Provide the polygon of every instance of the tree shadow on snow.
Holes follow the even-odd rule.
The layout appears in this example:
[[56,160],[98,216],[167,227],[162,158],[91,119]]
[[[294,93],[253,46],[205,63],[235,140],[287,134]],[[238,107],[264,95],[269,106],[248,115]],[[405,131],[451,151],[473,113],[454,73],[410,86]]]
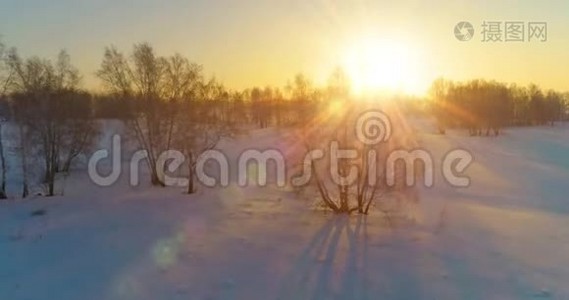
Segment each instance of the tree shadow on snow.
[[353,217],[336,215],[329,218],[311,239],[309,243],[301,253],[289,273],[285,278],[277,299],[373,299],[367,292],[368,277],[367,262],[368,253],[367,220],[366,216]]

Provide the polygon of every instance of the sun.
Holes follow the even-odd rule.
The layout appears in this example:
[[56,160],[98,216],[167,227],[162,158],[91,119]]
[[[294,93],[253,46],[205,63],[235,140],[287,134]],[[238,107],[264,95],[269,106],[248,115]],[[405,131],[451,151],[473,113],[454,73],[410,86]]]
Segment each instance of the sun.
[[364,38],[351,43],[345,50],[342,66],[352,81],[354,91],[358,94],[380,92],[395,92],[418,93],[421,89],[418,79],[420,71],[420,65],[416,53],[413,53],[412,47],[396,40],[372,38]]

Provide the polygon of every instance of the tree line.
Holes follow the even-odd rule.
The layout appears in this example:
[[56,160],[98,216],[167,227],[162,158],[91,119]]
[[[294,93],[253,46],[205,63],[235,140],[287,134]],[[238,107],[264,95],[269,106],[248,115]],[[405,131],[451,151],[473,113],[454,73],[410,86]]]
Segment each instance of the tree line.
[[501,129],[508,126],[549,125],[553,126],[555,122],[567,120],[569,104],[569,94],[565,94],[552,90],[545,91],[534,84],[524,87],[497,82],[478,79],[465,82],[455,82],[443,79],[437,79],[431,87],[430,92],[431,101],[430,105],[432,114],[436,117],[440,133],[445,133],[446,128],[463,128],[468,130],[471,136],[487,135],[499,135]]
[[[130,51],[125,52],[112,46],[104,49],[100,66],[96,73],[103,89],[97,92],[89,91],[81,87],[81,75],[66,52],[62,51],[53,59],[35,57],[22,57],[17,50],[0,43],[0,171],[0,198],[6,198],[6,177],[8,167],[18,168],[22,177],[21,197],[28,197],[34,176],[41,178],[47,196],[55,195],[58,176],[67,174],[80,157],[87,157],[97,143],[102,119],[118,119],[122,121],[139,148],[146,151],[145,159],[153,185],[164,186],[164,174],[156,169],[162,152],[173,149],[179,150],[187,157],[186,172],[189,179],[188,193],[195,192],[194,179],[197,156],[204,151],[215,147],[221,139],[235,135],[240,128],[280,126],[287,126],[299,128],[309,126],[317,115],[329,110],[329,104],[337,100],[345,101],[352,98],[349,77],[339,68],[333,71],[325,87],[318,87],[306,76],[298,74],[282,88],[267,86],[240,90],[230,89],[214,78],[205,75],[202,65],[192,62],[180,54],[165,56],[158,55],[149,43],[135,44]],[[452,127],[467,128],[472,135],[498,134],[503,126],[551,124],[567,118],[567,96],[554,91],[543,91],[536,86],[520,87],[491,81],[475,80],[464,83],[441,80],[435,81],[431,89],[430,110],[437,119],[441,132]],[[10,166],[6,157],[8,149],[17,154],[17,166]],[[2,127],[9,123],[14,129],[14,137],[4,137]]]
[[[215,147],[220,139],[234,135],[238,129],[253,125],[262,128],[273,126],[293,126],[307,121],[317,110],[331,90],[317,88],[306,76],[299,74],[283,88],[258,87],[242,90],[231,90],[214,78],[206,78],[201,65],[192,62],[181,55],[158,56],[150,44],[142,43],[134,45],[131,51],[125,53],[114,47],[107,47],[104,51],[100,67],[96,73],[104,89],[97,92],[90,92],[80,86],[81,74],[71,62],[70,56],[63,50],[55,59],[35,57],[23,58],[16,48],[9,48],[0,43],[0,111],[2,117],[1,126],[7,123],[14,124],[17,130],[10,147],[6,145],[7,137],[0,136],[0,165],[1,171],[0,198],[6,198],[6,174],[9,167],[19,167],[22,178],[22,198],[30,194],[31,177],[38,172],[47,196],[56,194],[55,184],[58,175],[67,173],[79,157],[88,155],[96,144],[102,119],[118,119],[123,121],[139,148],[146,151],[145,159],[151,175],[152,184],[161,186],[165,185],[163,176],[156,168],[160,154],[167,150],[174,149],[180,150],[188,157],[187,170],[190,181],[188,193],[194,192],[195,159],[201,152]],[[8,166],[5,149],[15,151],[19,161],[16,166]]]

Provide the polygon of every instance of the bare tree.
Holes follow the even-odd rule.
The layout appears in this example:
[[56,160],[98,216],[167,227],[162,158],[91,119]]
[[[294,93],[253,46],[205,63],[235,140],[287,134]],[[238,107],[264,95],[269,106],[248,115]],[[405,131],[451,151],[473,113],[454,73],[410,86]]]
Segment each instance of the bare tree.
[[65,51],[61,51],[55,62],[35,57],[23,61],[18,55],[16,50],[12,50],[9,56],[8,63],[14,75],[14,86],[13,103],[15,118],[20,130],[20,144],[24,177],[24,186],[23,197],[28,194],[28,155],[36,149],[44,164],[44,179],[48,196],[54,196],[56,176],[62,169],[67,170],[72,161],[78,154],[83,152],[94,138],[96,133],[94,121],[90,117],[92,113],[89,101],[80,101],[85,94],[77,90],[80,79],[78,71],[71,63],[69,55]]
[[[389,152],[393,148],[393,144],[381,144],[373,146],[361,143],[354,134],[353,126],[356,118],[363,110],[357,107],[353,102],[346,101],[340,106],[335,103],[330,103],[329,108],[320,112],[319,117],[309,125],[303,128],[299,137],[302,141],[306,151],[312,151],[318,149],[322,150],[324,155],[323,159],[311,161],[309,165],[303,165],[304,169],[310,167],[311,184],[304,188],[315,188],[324,206],[336,213],[343,214],[350,214],[355,212],[361,214],[368,214],[373,204],[393,188],[386,185],[384,163]],[[330,159],[336,150],[345,150],[353,151],[356,155],[350,159],[341,159],[334,162]],[[337,149],[332,151],[332,145]]]
[[14,118],[18,128],[18,153],[20,157],[20,164],[22,172],[22,198],[26,198],[30,194],[29,173],[29,161],[30,147],[32,138],[29,114],[27,108],[33,106],[29,98],[40,94],[40,86],[44,84],[42,61],[38,58],[31,59],[25,62],[19,56],[15,48],[11,48],[7,58],[7,63],[13,75],[19,80],[13,80],[14,90],[12,97],[12,103]]
[[298,124],[307,124],[314,116],[317,106],[317,102],[319,94],[318,90],[313,85],[311,81],[307,77],[302,74],[297,74],[292,83],[287,84],[287,88],[290,99],[294,107],[294,111],[296,114],[296,120]]
[[163,170],[158,170],[157,166],[160,155],[173,147],[182,150],[188,159],[188,167],[190,179],[189,193],[194,191],[193,179],[196,157],[203,151],[213,148],[224,134],[227,127],[222,125],[231,123],[228,115],[232,108],[228,103],[231,96],[215,79],[204,83],[202,72],[202,67],[177,54],[170,57],[157,57],[149,44],[136,44],[129,60],[113,46],[106,49],[101,67],[97,75],[114,94],[135,100],[134,116],[127,121],[141,149],[147,150],[147,162],[150,169],[152,184],[164,186]]
[[[11,69],[7,65],[7,54],[5,45],[0,41],[0,100],[4,101],[9,88],[13,79],[13,73]],[[8,168],[4,151],[3,125],[6,118],[7,111],[2,111],[0,114],[0,164],[1,170],[0,195],[0,199],[7,199],[6,190],[6,182],[7,168]]]
[[204,82],[200,74],[199,79],[185,98],[182,104],[181,109],[185,117],[180,119],[177,135],[179,146],[183,151],[187,158],[188,174],[189,183],[187,191],[189,195],[196,191],[194,181],[195,174],[196,160],[199,155],[205,151],[215,148],[222,138],[232,136],[236,129],[230,121],[223,119],[225,103],[228,102],[229,95],[225,90],[223,86],[214,79]]
[[330,76],[328,80],[328,84],[326,92],[326,97],[333,100],[336,99],[345,100],[351,98],[351,83],[349,77],[341,67],[337,67]]
[[438,130],[440,134],[445,134],[447,128],[450,124],[451,120],[450,119],[449,105],[450,106],[448,97],[449,91],[452,87],[452,82],[447,81],[441,78],[439,78],[433,82],[429,92],[431,99],[432,97],[431,108],[431,113],[435,116],[437,123]]
[[[147,151],[146,160],[150,171],[152,184],[164,186],[164,182],[160,177],[157,168],[158,156],[169,147],[174,129],[174,120],[177,114],[176,105],[179,91],[172,84],[183,86],[183,82],[178,82],[170,78],[177,70],[180,57],[174,57],[169,61],[165,58],[156,56],[152,47],[148,43],[136,44],[129,60],[114,47],[110,47],[105,50],[103,61],[97,75],[114,94],[124,98],[130,98],[135,99],[134,116],[128,120],[127,126],[134,134],[140,148]],[[182,77],[175,80],[184,80]]]
[[[310,153],[317,150],[321,151],[322,157],[308,161],[303,157],[303,172],[310,172],[310,182],[304,189],[315,189],[324,206],[336,213],[343,214],[357,213],[362,214],[368,214],[372,206],[396,190],[405,188],[400,184],[402,180],[396,180],[396,185],[388,185],[386,175],[388,157],[391,151],[403,147],[403,141],[397,136],[389,138],[387,141],[374,144],[367,144],[361,141],[356,129],[358,122],[365,112],[372,110],[377,110],[377,103],[367,103],[363,101],[352,101],[349,81],[341,69],[336,69],[330,78],[325,94],[327,99],[318,104],[318,113],[311,116],[310,120],[302,123],[298,128],[298,132],[296,136],[304,146],[304,150]],[[292,97],[300,98],[304,95],[315,94],[308,91],[306,81],[301,78],[297,78],[296,88]],[[375,129],[384,130],[392,124],[382,124],[386,127]],[[396,170],[396,176],[400,176],[401,172]],[[385,204],[385,200],[380,203]]]

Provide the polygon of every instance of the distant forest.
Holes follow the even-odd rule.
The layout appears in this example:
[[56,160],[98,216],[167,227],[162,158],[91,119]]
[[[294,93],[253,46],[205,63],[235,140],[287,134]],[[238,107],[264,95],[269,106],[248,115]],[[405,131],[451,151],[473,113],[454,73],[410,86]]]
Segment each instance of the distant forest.
[[[147,161],[151,171],[153,185],[165,185],[156,170],[158,154],[167,149],[178,148],[191,159],[196,157],[200,152],[214,147],[221,138],[233,135],[243,127],[295,126],[309,124],[330,102],[355,100],[350,91],[350,80],[339,67],[331,75],[326,86],[317,88],[309,78],[301,74],[295,76],[284,88],[272,87],[257,87],[241,90],[231,90],[215,79],[204,76],[203,67],[178,54],[160,57],[148,43],[140,43],[127,53],[113,47],[105,48],[97,75],[104,89],[98,92],[88,91],[80,87],[81,75],[66,52],[62,51],[55,59],[35,57],[22,58],[16,49],[0,45],[0,112],[3,118],[0,126],[9,123],[17,130],[12,149],[19,157],[23,184],[21,197],[26,197],[30,192],[30,175],[39,162],[47,195],[54,195],[56,175],[68,171],[77,158],[91,151],[100,133],[100,119],[119,119],[125,123],[141,148],[148,151]],[[543,91],[538,86],[520,87],[491,81],[477,80],[461,83],[439,79],[433,83],[428,99],[411,98],[407,101],[399,101],[402,107],[436,117],[441,134],[448,128],[465,128],[473,135],[497,135],[503,127],[523,125],[551,125],[567,118],[568,95],[553,91]],[[0,154],[1,167],[0,198],[5,198],[6,175],[5,138],[0,127]],[[191,175],[196,161],[190,161],[188,167]],[[194,188],[191,183],[187,192],[193,192]]]
[[444,133],[446,128],[460,127],[468,129],[471,135],[498,135],[501,128],[508,126],[553,125],[557,121],[567,120],[569,94],[565,94],[552,90],[544,91],[534,84],[527,87],[521,87],[513,84],[509,85],[500,82],[481,80],[473,80],[466,82],[456,82],[439,79],[433,83],[431,90],[431,102],[432,113],[436,116],[440,132]]

